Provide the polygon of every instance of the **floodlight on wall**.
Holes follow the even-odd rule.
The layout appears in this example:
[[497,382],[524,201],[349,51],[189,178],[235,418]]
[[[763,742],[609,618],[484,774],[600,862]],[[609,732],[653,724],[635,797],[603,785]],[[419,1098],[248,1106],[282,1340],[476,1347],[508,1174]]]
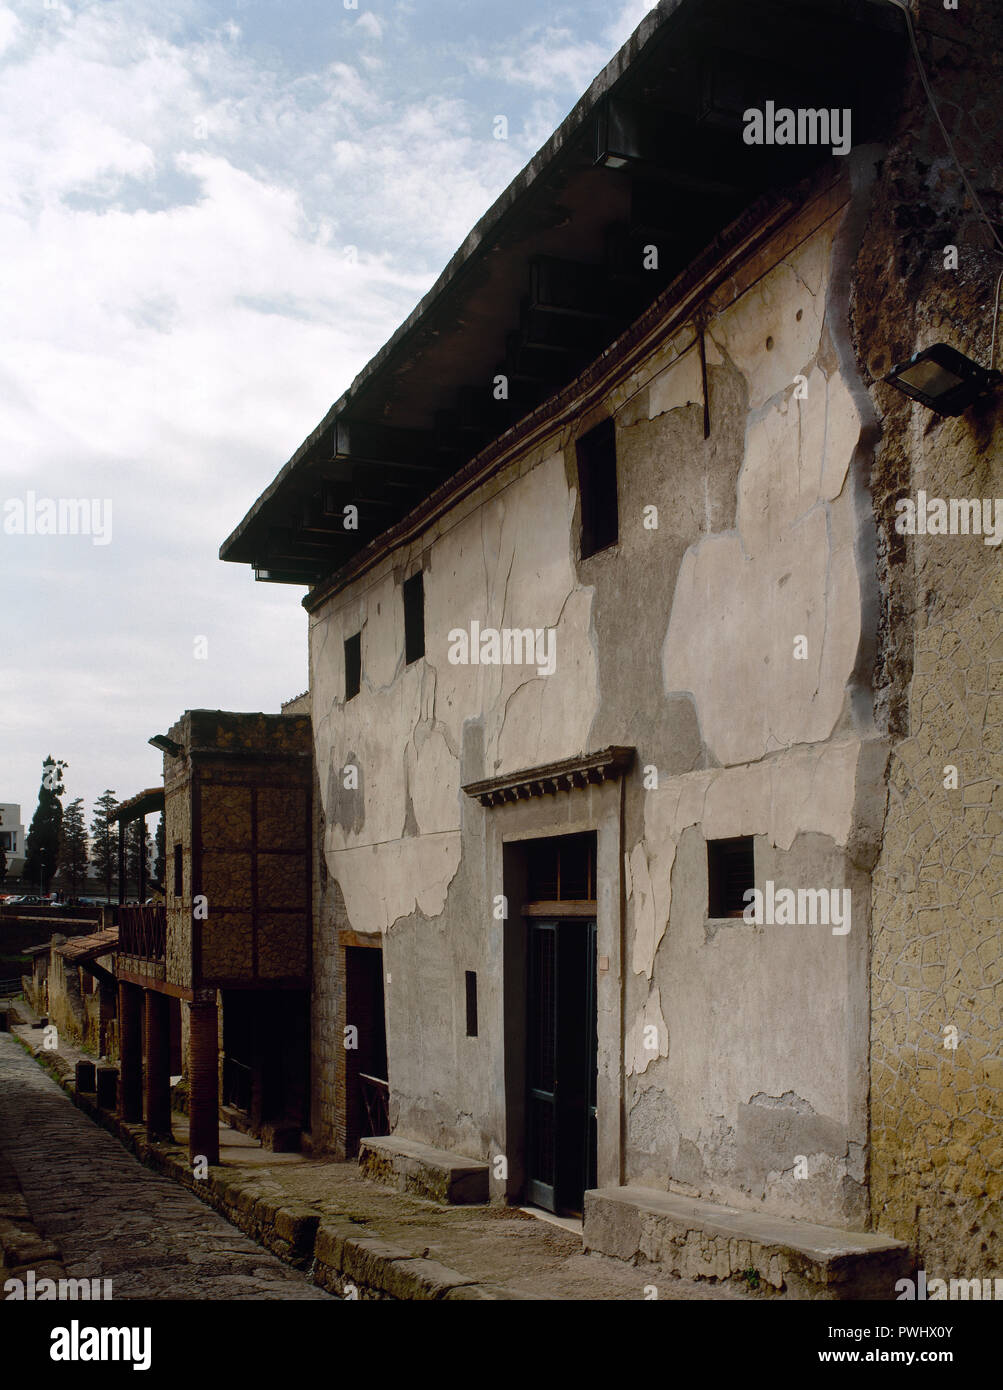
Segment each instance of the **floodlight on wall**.
[[170,738],[166,735],[157,735],[148,739],[148,743],[163,752],[175,757],[180,756],[184,751],[183,746]]
[[960,415],[979,398],[985,396],[998,387],[1003,378],[1000,372],[982,366],[947,344],[937,343],[911,356],[906,362],[896,365],[883,380],[936,413],[948,417]]
[[657,147],[643,110],[634,104],[607,97],[596,112],[594,164],[611,169],[621,169],[630,165],[643,164],[657,159]]

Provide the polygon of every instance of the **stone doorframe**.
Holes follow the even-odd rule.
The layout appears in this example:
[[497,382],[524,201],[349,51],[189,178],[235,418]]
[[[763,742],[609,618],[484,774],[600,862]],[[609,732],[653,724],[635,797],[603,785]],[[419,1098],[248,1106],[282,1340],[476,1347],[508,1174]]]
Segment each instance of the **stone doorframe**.
[[489,898],[504,892],[507,912],[502,953],[505,1054],[500,1061],[505,1100],[504,1151],[508,1159],[507,1179],[491,1176],[492,1196],[519,1199],[524,1187],[525,1099],[525,944],[521,908],[526,899],[525,857],[519,847],[529,841],[584,832],[596,832],[597,1008],[598,1064],[597,1087],[597,1178],[599,1186],[621,1186],[623,1171],[623,976],[625,901],[623,826],[624,776],[633,761],[634,748],[616,747],[557,763],[463,786],[463,791],[486,807],[484,836]]

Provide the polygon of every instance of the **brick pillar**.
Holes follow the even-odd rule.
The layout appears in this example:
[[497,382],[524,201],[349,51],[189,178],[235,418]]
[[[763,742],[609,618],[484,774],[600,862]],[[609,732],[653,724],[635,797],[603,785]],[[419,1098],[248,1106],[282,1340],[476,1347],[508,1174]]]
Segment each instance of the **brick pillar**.
[[136,986],[119,981],[118,987],[119,1044],[120,1056],[120,1080],[118,1112],[121,1119],[132,1124],[143,1119],[143,1087],[142,990]]
[[190,1005],[190,1060],[189,1067],[190,1089],[190,1118],[189,1151],[192,1160],[201,1155],[211,1164],[219,1163],[218,1037],[217,1010],[214,990],[197,990],[195,999]]
[[145,1110],[146,1130],[148,1137],[170,1136],[169,1000],[167,995],[151,989],[145,993],[147,1052],[145,1084]]

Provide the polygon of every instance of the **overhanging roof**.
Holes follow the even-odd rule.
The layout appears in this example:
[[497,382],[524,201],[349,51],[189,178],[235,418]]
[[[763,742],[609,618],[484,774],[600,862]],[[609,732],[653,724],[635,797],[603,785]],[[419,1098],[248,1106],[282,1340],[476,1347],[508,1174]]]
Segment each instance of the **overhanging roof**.
[[[476,225],[427,295],[293,455],[220,549],[221,559],[252,565],[258,578],[312,585],[343,568],[499,437],[570,381],[603,350],[728,223],[765,193],[791,185],[832,154],[822,147],[747,146],[742,138],[744,110],[765,105],[852,108],[854,145],[879,134],[896,99],[895,69],[903,47],[903,20],[885,0],[662,0],[593,83],[557,131]],[[658,246],[658,269],[642,269],[644,247]],[[358,507],[358,530],[345,530],[344,508]],[[496,376],[507,379],[509,400],[494,400]]]
[[127,824],[149,814],[164,810],[165,796],[163,787],[146,789],[118,805],[108,817],[108,824],[120,823]]

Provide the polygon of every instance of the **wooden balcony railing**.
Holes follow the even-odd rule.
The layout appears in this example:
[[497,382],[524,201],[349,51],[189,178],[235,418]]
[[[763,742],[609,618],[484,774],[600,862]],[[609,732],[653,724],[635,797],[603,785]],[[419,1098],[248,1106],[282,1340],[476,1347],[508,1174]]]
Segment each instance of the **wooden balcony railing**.
[[166,908],[162,905],[142,905],[126,906],[118,907],[119,939],[118,950],[120,954],[130,955],[150,961],[164,961],[166,956]]

